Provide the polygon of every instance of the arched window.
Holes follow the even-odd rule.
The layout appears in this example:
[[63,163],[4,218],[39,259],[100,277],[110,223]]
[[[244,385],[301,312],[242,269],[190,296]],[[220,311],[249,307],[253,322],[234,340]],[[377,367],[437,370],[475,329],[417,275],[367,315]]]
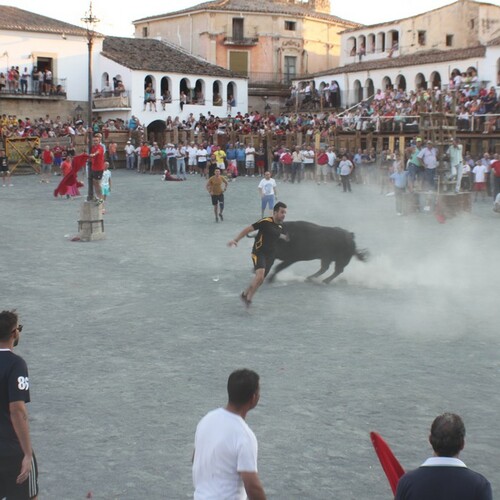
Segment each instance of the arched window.
[[384,93],[387,89],[388,90],[392,89],[392,83],[390,78],[391,77],[385,76],[382,81],[382,89]]
[[186,103],[186,104],[190,104],[191,102],[191,84],[188,78],[182,78],[179,85],[180,100]]
[[426,90],[427,88],[427,83],[425,77],[422,73],[418,73],[415,78],[415,88],[418,90]]
[[399,49],[399,32],[396,30],[390,30],[387,34],[387,46],[388,50],[393,51],[395,51]]
[[195,103],[199,105],[205,105],[205,84],[204,80],[200,79],[198,79],[195,84],[193,99],[193,103]]
[[366,55],[366,37],[363,35],[362,35],[358,37],[357,44],[357,54],[361,56]]
[[236,106],[238,102],[237,87],[236,83],[232,81],[228,83],[227,88],[227,98],[228,106],[232,107]]
[[156,82],[155,78],[151,75],[147,75],[144,80],[144,111],[146,107],[146,103],[150,103],[150,110],[153,107],[151,103],[156,103]]
[[376,47],[376,39],[375,34],[371,33],[373,34],[369,34],[367,38],[367,53],[375,53]]
[[440,89],[441,87],[441,78],[440,73],[435,71],[431,75],[429,81],[431,85],[431,88],[436,89],[436,88]]
[[161,98],[163,103],[171,103],[172,101],[172,83],[170,78],[166,76],[165,76],[161,78],[160,86]]
[[106,72],[104,72],[101,77],[101,90],[102,92],[109,91],[111,90],[109,78],[109,74]]
[[365,94],[366,98],[370,98],[374,96],[375,92],[373,80],[369,78],[369,79],[366,80],[365,85]]
[[354,37],[350,37],[347,41],[347,47],[348,55],[351,56],[355,56],[357,52],[357,45],[356,38]]
[[222,93],[221,94],[222,89],[222,85],[220,81],[216,80],[213,84],[212,89],[212,101],[214,106],[222,106],[223,102]]
[[363,89],[359,80],[355,80],[354,83],[354,96],[355,102],[356,104],[362,101],[363,99]]
[[396,89],[404,91],[406,91],[406,80],[404,76],[402,75],[398,75],[396,78],[395,83]]
[[376,51],[379,52],[385,52],[386,48],[386,37],[384,32],[381,32],[377,34]]

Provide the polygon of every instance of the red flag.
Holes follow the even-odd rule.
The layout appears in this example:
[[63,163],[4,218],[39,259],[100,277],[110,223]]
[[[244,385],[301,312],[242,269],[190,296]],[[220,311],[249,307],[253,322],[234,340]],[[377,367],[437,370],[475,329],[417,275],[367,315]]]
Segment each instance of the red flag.
[[401,465],[392,452],[389,446],[379,434],[375,432],[370,432],[370,437],[382,467],[387,477],[394,495],[395,494],[398,482],[400,478],[405,472]]
[[72,160],[72,166],[71,170],[61,181],[54,191],[54,196],[63,195],[67,194],[67,188],[76,184],[78,185],[77,176],[79,170],[84,167],[89,157],[87,154],[80,154],[82,155],[75,156]]

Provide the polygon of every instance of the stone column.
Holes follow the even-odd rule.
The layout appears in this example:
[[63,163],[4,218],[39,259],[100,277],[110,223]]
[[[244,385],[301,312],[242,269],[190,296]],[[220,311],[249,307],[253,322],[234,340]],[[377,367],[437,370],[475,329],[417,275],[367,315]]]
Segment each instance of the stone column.
[[81,207],[80,214],[80,219],[78,222],[79,237],[81,241],[95,241],[105,239],[103,216],[102,209],[102,205],[98,205],[93,201],[84,201]]

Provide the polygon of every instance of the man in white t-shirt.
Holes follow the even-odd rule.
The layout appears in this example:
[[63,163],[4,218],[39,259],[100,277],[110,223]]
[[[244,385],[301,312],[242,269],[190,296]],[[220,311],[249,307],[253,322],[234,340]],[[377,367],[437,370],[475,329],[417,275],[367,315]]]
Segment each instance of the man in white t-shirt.
[[198,149],[195,143],[191,142],[189,146],[186,148],[188,156],[188,168],[189,174],[195,174],[197,170],[197,155]]
[[232,372],[227,382],[228,402],[225,408],[219,408],[208,413],[199,422],[196,429],[192,472],[194,488],[194,500],[209,500],[220,499],[243,500],[249,498],[253,500],[265,500],[266,496],[258,475],[257,466],[258,443],[255,435],[245,421],[246,414],[256,406],[260,398],[259,377],[254,371],[243,369]]
[[254,147],[252,145],[248,145],[248,146],[245,150],[245,165],[247,173],[247,175],[252,175],[250,176],[254,177],[255,163],[255,155],[256,151]]
[[264,217],[264,213],[266,206],[269,206],[269,209],[272,213],[277,193],[276,188],[276,182],[271,176],[270,172],[266,171],[263,178],[260,182],[258,186],[259,191],[261,198],[261,204],[262,218]]

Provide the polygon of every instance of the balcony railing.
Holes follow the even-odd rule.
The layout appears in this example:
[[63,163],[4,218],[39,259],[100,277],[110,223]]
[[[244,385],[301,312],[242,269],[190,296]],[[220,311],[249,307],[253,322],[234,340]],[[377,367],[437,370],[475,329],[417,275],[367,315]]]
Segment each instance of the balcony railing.
[[118,92],[108,91],[97,93],[93,95],[93,106],[95,109],[130,108],[130,102],[128,92],[124,91]]
[[259,40],[258,37],[252,37],[248,38],[244,37],[225,37],[223,41],[224,45],[237,46],[252,46],[257,45]]
[[38,85],[34,86],[31,80],[28,83],[27,87],[20,86],[16,88],[8,85],[0,91],[0,97],[4,98],[39,98],[62,99],[66,99],[66,88],[67,78],[57,80],[53,79],[51,86],[46,86],[41,81]]

